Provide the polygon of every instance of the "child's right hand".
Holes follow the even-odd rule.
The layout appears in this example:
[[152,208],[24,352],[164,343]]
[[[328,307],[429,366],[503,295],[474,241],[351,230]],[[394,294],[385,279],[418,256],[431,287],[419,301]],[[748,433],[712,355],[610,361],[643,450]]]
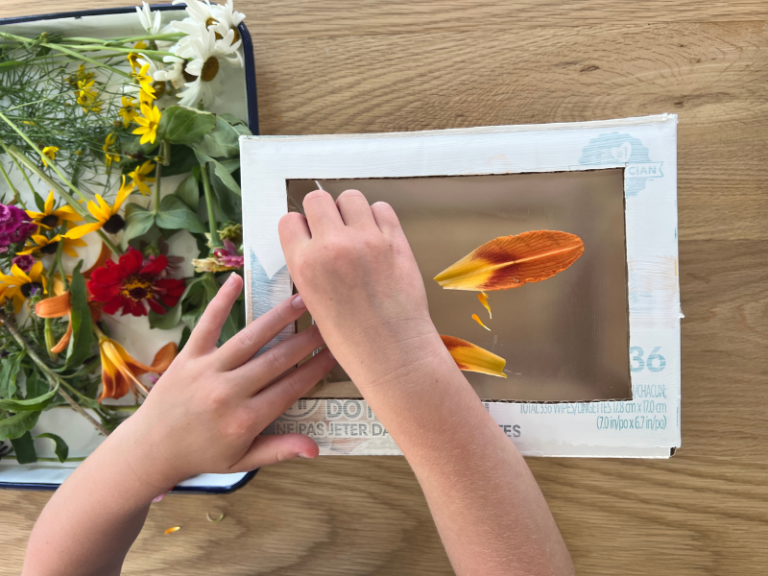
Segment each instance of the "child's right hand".
[[394,210],[388,204],[379,202],[371,206],[361,192],[347,189],[335,202],[328,192],[317,190],[307,195],[302,202],[306,216],[291,212],[280,220],[279,232],[289,271],[329,347],[347,373],[362,390],[394,374],[407,376],[414,367],[434,362],[453,363],[430,318],[424,286],[417,264]]

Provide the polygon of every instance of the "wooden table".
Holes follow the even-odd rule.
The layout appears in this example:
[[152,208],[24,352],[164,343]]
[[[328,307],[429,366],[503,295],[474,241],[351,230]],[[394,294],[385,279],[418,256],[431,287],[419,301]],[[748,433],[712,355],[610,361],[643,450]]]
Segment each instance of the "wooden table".
[[[283,1],[237,0],[254,38],[262,133],[275,134],[393,131],[505,124],[581,121],[671,112],[679,114],[679,218],[683,335],[683,447],[671,461],[529,459],[581,574],[628,575],[768,574],[768,142],[768,6],[764,0],[599,0],[498,2],[475,0],[347,0]],[[126,575],[451,574],[451,570],[415,478],[403,458],[328,458],[288,463],[263,470],[249,486],[228,496],[171,496],[152,508],[149,520],[127,560]],[[0,491],[0,574],[18,574],[32,523],[49,497],[48,493]],[[60,10],[65,6],[46,0],[2,3],[0,17]],[[127,0],[73,0],[65,9],[120,6]],[[206,512],[227,514],[217,526],[206,521]],[[163,529],[182,524],[183,530],[165,537]]]

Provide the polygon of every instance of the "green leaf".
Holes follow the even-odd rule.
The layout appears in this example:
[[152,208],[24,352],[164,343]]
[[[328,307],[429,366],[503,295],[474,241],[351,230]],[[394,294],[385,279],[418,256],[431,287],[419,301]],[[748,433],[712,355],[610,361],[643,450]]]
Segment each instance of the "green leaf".
[[17,387],[16,383],[21,366],[21,362],[26,353],[22,351],[17,353],[14,357],[8,356],[2,363],[2,367],[0,370],[0,398],[10,398],[15,394]]
[[33,370],[26,376],[26,398],[35,398],[44,394],[50,389],[46,379],[40,377],[39,373]]
[[77,267],[73,272],[69,288],[71,308],[70,316],[72,327],[72,337],[69,343],[65,367],[70,368],[81,365],[91,354],[93,345],[95,341],[93,333],[91,312],[88,303],[88,295],[86,285],[80,270],[83,261],[81,260]]
[[52,433],[44,433],[35,437],[35,439],[43,439],[43,438],[52,440],[55,444],[55,453],[59,462],[64,462],[68,456],[69,452],[68,446],[64,440],[60,437]]
[[225,216],[229,219],[236,222],[242,222],[242,206],[241,197],[235,194],[230,188],[225,185],[214,171],[211,175],[211,185],[218,203],[218,207]]
[[40,415],[40,411],[26,411],[0,420],[0,440],[11,440],[19,438],[35,426]]
[[38,411],[42,410],[48,406],[58,392],[58,384],[55,388],[50,390],[44,394],[36,397],[28,398],[23,400],[17,399],[4,399],[0,400],[0,410],[5,410],[17,413],[28,411]]
[[169,195],[162,198],[160,205],[160,210],[155,218],[156,224],[161,228],[173,230],[184,229],[194,233],[204,233],[206,229],[202,222],[195,212],[178,197],[174,195]]
[[162,115],[158,131],[158,140],[166,139],[173,144],[183,144],[188,145],[200,141],[204,135],[212,131],[216,126],[216,117],[212,113],[176,105],[166,108]]
[[132,239],[141,236],[149,231],[155,220],[154,214],[141,206],[133,203],[126,205],[125,218],[126,225],[122,235],[122,243],[127,244]]
[[233,166],[233,162],[230,162],[226,165],[214,159],[198,149],[194,149],[200,163],[203,164],[209,163],[213,166],[215,175],[222,181],[222,184],[237,195],[241,197],[241,190],[239,185],[235,179],[231,175],[235,168],[229,169]]
[[170,145],[170,166],[163,166],[162,173],[163,177],[188,173],[194,168],[200,165],[193,151],[189,146],[181,145]]
[[[201,141],[193,146],[198,150],[207,155],[216,158],[229,158],[239,155],[239,137],[242,135],[248,135],[252,134],[249,129],[233,116],[229,115],[220,115],[216,117],[216,125],[214,130],[205,135]],[[226,120],[234,118],[235,124],[230,123]]]
[[16,458],[19,464],[25,464],[37,462],[37,456],[33,440],[29,432],[25,432],[20,438],[11,439],[11,443],[13,447]]
[[200,195],[199,184],[198,179],[194,173],[191,173],[181,182],[175,191],[174,194],[178,197],[193,211],[197,211],[199,203]]

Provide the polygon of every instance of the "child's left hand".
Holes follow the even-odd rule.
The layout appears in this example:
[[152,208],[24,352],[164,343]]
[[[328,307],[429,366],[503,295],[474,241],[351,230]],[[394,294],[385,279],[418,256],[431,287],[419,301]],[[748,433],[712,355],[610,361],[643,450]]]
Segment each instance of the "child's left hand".
[[301,296],[295,295],[253,322],[220,348],[215,348],[223,325],[242,287],[242,279],[233,273],[206,310],[183,350],[154,387],[140,409],[111,435],[106,443],[116,444],[130,461],[137,476],[161,490],[167,490],[182,480],[200,473],[226,473],[246,471],[299,456],[312,458],[318,455],[318,447],[311,438],[298,434],[259,436],[266,426],[282,414],[333,367],[335,360],[326,349],[293,371],[287,371],[324,343],[316,327],[300,332],[257,357],[256,353],[284,328],[306,311]]

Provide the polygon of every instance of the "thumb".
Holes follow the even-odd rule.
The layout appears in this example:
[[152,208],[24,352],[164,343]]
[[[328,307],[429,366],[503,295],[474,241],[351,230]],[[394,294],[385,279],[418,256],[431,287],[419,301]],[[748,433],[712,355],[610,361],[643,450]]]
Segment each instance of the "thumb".
[[243,457],[233,468],[244,470],[252,470],[264,466],[293,459],[297,457],[314,458],[319,454],[319,448],[313,439],[303,434],[286,434],[282,435],[273,435],[257,436],[247,453]]

